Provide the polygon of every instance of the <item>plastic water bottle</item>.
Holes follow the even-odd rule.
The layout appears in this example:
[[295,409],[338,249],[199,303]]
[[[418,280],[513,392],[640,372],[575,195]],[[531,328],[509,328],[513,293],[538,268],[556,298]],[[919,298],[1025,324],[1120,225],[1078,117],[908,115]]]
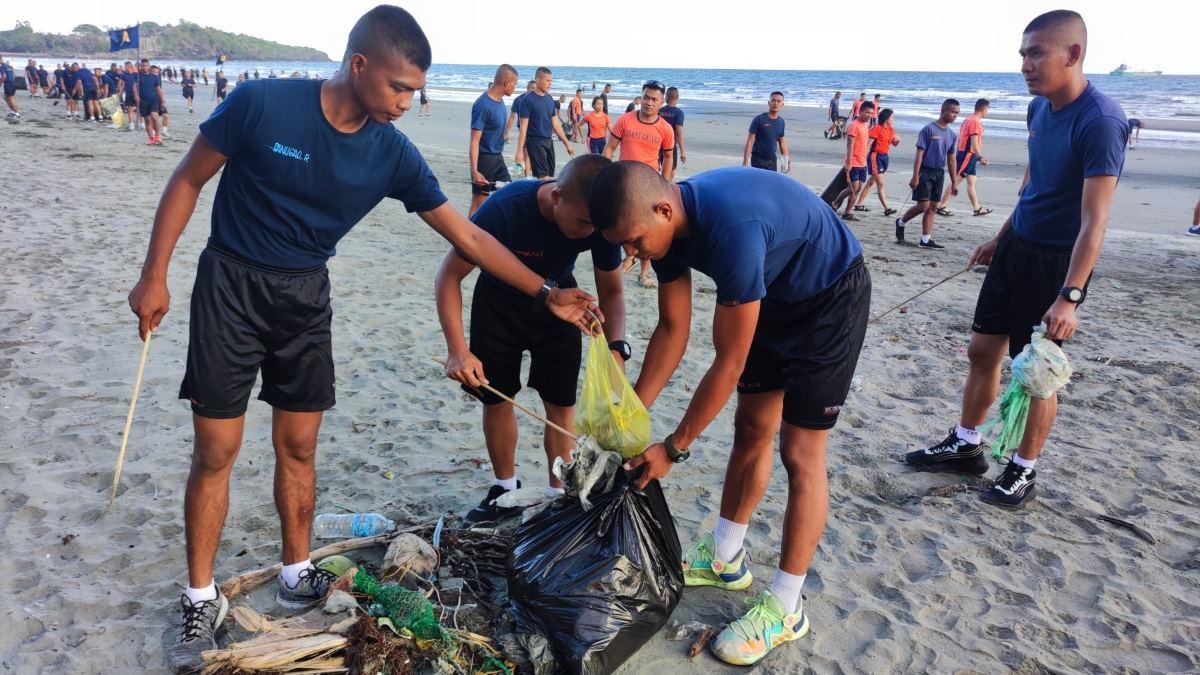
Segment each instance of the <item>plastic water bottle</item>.
[[313,535],[319,539],[342,539],[373,536],[394,530],[396,526],[395,522],[375,513],[356,513],[352,514],[320,514],[313,521]]

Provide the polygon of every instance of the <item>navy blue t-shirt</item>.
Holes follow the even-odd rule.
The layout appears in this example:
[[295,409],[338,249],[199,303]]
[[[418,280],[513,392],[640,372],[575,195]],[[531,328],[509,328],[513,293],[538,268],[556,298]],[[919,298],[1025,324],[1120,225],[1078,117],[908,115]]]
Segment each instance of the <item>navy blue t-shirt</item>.
[[921,164],[922,168],[942,170],[946,168],[948,157],[956,151],[957,135],[947,127],[943,128],[935,122],[930,122],[919,132],[915,147],[924,151]]
[[139,98],[144,101],[158,101],[157,87],[161,87],[161,77],[152,73],[137,73],[137,86]]
[[525,94],[518,113],[520,119],[528,118],[527,137],[540,138],[551,138],[553,131],[551,120],[555,117],[554,100],[549,94],[539,95],[536,91]]
[[[537,192],[540,187],[552,181],[516,181],[491,194],[472,218],[474,223],[492,235],[535,273],[564,285],[573,286],[573,272],[578,253],[590,250],[595,268],[602,271],[616,270],[623,260],[620,246],[606,241],[599,231],[581,239],[569,239],[555,222],[542,216],[537,204]],[[505,283],[481,271],[481,278],[508,288]]]
[[660,108],[659,115],[668,122],[672,126],[684,126],[685,115],[684,111],[676,106],[665,105]]
[[85,68],[81,68],[76,74],[76,79],[82,83],[82,87],[85,92],[94,90],[96,87],[96,82],[93,73]]
[[336,243],[386,196],[402,200],[409,212],[430,211],[446,202],[436,178],[415,146],[392,125],[370,121],[356,133],[340,133],[326,119],[320,105],[321,80],[289,79],[247,81],[235,88],[199,128],[205,139],[227,158],[213,205],[210,242],[252,262],[285,269],[306,269],[320,266],[336,253]]
[[1048,99],[1036,96],[1029,105],[1027,118],[1028,134],[1029,180],[1022,191],[1012,219],[1012,229],[1019,236],[1036,244],[1062,248],[1072,248],[1081,228],[1082,193],[1085,178],[1097,176],[1121,176],[1129,132],[1125,114],[1120,105],[1097,90],[1090,83],[1075,101],[1058,111],[1052,111]]
[[105,73],[101,78],[104,85],[107,87],[110,94],[115,92],[117,88],[117,81],[109,74]]
[[482,131],[478,150],[482,153],[498,154],[503,152],[503,131],[507,116],[506,108],[503,102],[492,99],[485,91],[477,98],[472,107],[470,129]]
[[523,105],[523,101],[527,94],[528,93],[523,93],[517,96],[516,96],[512,104],[511,112],[520,115],[521,106]]
[[652,262],[659,280],[665,283],[675,280],[689,267],[710,276],[716,284],[718,304],[735,305],[764,299],[775,302],[792,303],[808,299],[835,284],[863,253],[858,240],[833,210],[807,187],[782,174],[743,167],[726,167],[701,173],[678,183],[689,224],[689,237],[675,240],[665,258]]
[[785,122],[782,116],[772,119],[768,113],[761,113],[752,120],[748,132],[756,135],[752,148],[752,156],[770,160],[776,157],[778,145],[778,139],[784,136]]
[[137,81],[138,72],[123,72],[120,76],[124,84],[125,92],[131,95],[133,94],[135,85]]

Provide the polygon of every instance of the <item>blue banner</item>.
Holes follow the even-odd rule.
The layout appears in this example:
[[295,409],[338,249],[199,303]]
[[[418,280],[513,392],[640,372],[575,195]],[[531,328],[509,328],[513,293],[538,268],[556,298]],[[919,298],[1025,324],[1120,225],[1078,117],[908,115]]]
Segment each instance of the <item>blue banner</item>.
[[124,49],[139,47],[139,27],[136,25],[121,29],[117,29],[108,31],[110,42],[110,52],[115,52]]

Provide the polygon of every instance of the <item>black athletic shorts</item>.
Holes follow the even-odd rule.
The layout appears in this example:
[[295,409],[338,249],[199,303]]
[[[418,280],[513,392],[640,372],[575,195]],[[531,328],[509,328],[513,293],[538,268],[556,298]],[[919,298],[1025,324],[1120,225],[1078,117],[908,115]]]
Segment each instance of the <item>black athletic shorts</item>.
[[941,201],[945,172],[944,168],[935,169],[922,166],[919,171],[918,184],[911,195],[914,202],[927,201]]
[[201,254],[191,300],[187,367],[178,398],[191,400],[193,413],[203,417],[225,419],[243,415],[260,369],[263,382],[258,398],[274,407],[292,412],[313,412],[331,409],[335,402],[331,333],[330,284],[326,267],[296,271],[274,269],[245,261],[210,244]]
[[83,101],[94,101],[99,100],[98,89],[90,89],[88,90],[84,90],[83,97]]
[[168,110],[164,101],[159,101],[158,112],[161,115],[168,115]]
[[124,107],[129,108],[137,107],[138,103],[134,95],[131,91],[127,90],[124,95],[124,101],[123,103]]
[[527,137],[525,147],[528,165],[528,170],[531,176],[536,178],[553,177],[555,173],[555,152],[552,139],[539,137]]
[[755,394],[784,389],[783,420],[794,426],[810,429],[828,429],[833,427],[848,394],[865,335],[868,320],[872,285],[869,273],[860,256],[846,273],[829,288],[810,298],[796,303],[777,303],[764,300],[748,357],[738,384],[739,394]]
[[[520,375],[523,352],[528,351],[532,357],[527,385],[536,390],[544,401],[552,405],[571,406],[575,405],[582,350],[582,338],[578,328],[553,316],[542,301],[522,294],[488,277],[481,277],[476,283],[471,308],[470,349],[483,364],[484,373],[492,387],[513,398],[521,389]],[[476,391],[464,385],[463,389],[476,396],[486,405],[499,404],[503,400],[488,391]]]
[[4,82],[3,88],[4,96],[9,97],[15,96],[17,91],[15,83],[8,80]]
[[153,113],[158,113],[161,107],[161,103],[156,99],[151,99],[141,98],[139,105],[139,116],[144,118],[149,116]]
[[191,87],[183,87],[181,91],[182,91],[182,97],[185,99],[194,98],[194,89]]
[[472,194],[489,194],[497,190],[496,181],[507,182],[512,182],[511,177],[502,154],[480,152],[478,156],[477,169],[483,176],[488,183],[482,184],[472,183]]
[[972,326],[974,332],[987,335],[1007,335],[1009,339],[1009,354],[1014,357],[1029,343],[1033,329],[1040,324],[1045,313],[1057,299],[1066,279],[1072,252],[1071,248],[1053,248],[1032,243],[1009,231],[999,242],[979,293]]
[[777,171],[777,157],[773,155],[769,157],[766,157],[752,154],[750,160],[750,167],[773,171]]
[[[671,158],[673,171],[678,168],[679,156],[679,147],[677,143],[672,149],[672,154]],[[666,151],[660,149],[659,154],[659,162],[660,172],[665,165],[666,155]]]

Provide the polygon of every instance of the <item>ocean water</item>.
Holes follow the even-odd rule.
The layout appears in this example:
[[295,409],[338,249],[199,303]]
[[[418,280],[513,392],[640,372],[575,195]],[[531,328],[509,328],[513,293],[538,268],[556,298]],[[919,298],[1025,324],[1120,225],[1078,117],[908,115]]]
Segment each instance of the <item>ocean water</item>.
[[[584,67],[554,66],[554,92],[571,96],[578,85],[584,89],[585,102],[590,103],[593,82],[597,95],[605,83],[613,84],[612,99],[621,106],[639,92],[642,82],[653,78],[682,90],[681,107],[690,112],[748,111],[750,106],[763,107],[771,91],[783,91],[788,106],[826,106],[834,90],[841,90],[843,113],[861,91],[882,94],[884,105],[895,109],[897,127],[912,130],[936,114],[942,100],[951,97],[959,99],[966,115],[977,98],[989,98],[993,117],[988,123],[989,132],[1005,135],[1024,135],[1023,116],[1030,98],[1015,61],[1013,73],[742,70]],[[1152,119],[1200,120],[1200,76],[1113,77],[1106,74],[1091,74],[1088,78],[1100,89],[1120,102],[1129,116],[1149,120],[1141,138],[1152,145],[1185,145],[1200,148],[1200,134],[1155,130]],[[431,99],[471,101],[490,83],[496,65],[434,64],[427,77]],[[281,78],[297,71],[308,77],[329,77],[339,68],[339,62],[228,61],[223,68],[232,81],[237,73],[258,70],[264,78],[272,68]],[[216,71],[213,62],[162,60],[158,64],[208,68],[210,76]],[[536,66],[516,65],[523,82],[533,76]]]

